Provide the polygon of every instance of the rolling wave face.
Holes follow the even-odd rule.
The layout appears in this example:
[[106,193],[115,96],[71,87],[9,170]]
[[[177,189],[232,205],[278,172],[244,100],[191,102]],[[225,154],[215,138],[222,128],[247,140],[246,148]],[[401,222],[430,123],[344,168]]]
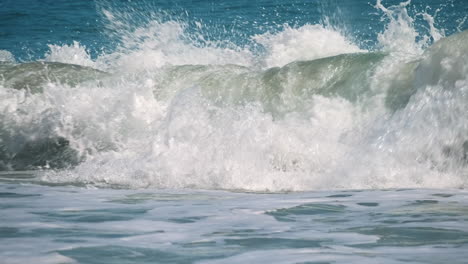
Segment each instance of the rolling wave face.
[[28,89],[31,93],[41,92],[44,86],[51,84],[74,86],[83,82],[102,79],[106,76],[106,73],[91,68],[73,64],[68,64],[56,62],[30,62],[32,63],[15,64],[5,63],[0,65],[0,86],[18,89]]
[[293,62],[282,67],[269,68],[265,70],[253,70],[249,68],[234,65],[218,66],[173,66],[161,72],[157,77],[158,81],[155,87],[155,93],[158,98],[166,100],[185,88],[196,85],[204,97],[209,98],[215,105],[245,105],[251,103],[259,103],[263,111],[273,114],[273,116],[280,115],[290,112],[302,112],[306,110],[308,102],[316,95],[331,97],[339,96],[352,102],[356,102],[360,97],[369,97],[374,94],[370,89],[369,76],[373,75],[377,67],[386,55],[378,53],[358,53],[354,54],[346,54],[309,61]]
[[[467,187],[468,128],[467,123],[468,31],[441,39],[428,48],[426,43],[415,43],[411,25],[406,19],[403,6],[391,9],[377,6],[392,18],[385,32],[380,35],[383,47],[402,30],[406,33],[403,42],[414,47],[402,51],[388,46],[381,53],[360,50],[337,32],[321,26],[307,26],[296,29],[287,28],[276,35],[264,35],[253,38],[267,50],[257,55],[247,49],[197,45],[186,41],[183,29],[175,22],[151,23],[147,29],[139,28],[134,31],[141,41],[128,43],[112,54],[104,54],[93,61],[79,44],[60,47],[52,46],[45,62],[17,64],[12,59],[0,65],[0,127],[1,169],[63,168],[45,171],[42,180],[50,182],[85,183],[101,186],[225,189],[237,189],[257,191],[292,191],[330,188]],[[339,41],[332,47],[316,45],[312,51],[304,51],[305,43],[319,36]]]

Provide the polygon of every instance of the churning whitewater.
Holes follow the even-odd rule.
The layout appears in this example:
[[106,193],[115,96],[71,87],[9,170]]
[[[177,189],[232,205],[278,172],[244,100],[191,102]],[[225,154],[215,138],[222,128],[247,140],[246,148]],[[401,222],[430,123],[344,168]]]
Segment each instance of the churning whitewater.
[[141,26],[134,26],[131,12],[99,6],[110,36],[119,36],[118,47],[111,52],[103,52],[94,58],[83,44],[51,45],[44,59],[19,63],[9,51],[0,50],[0,170],[11,171],[36,170],[37,182],[81,184],[103,187],[147,188],[190,188],[259,191],[295,191],[327,189],[408,188],[466,188],[468,184],[468,31],[460,31],[449,36],[435,26],[434,17],[427,13],[417,14],[428,30],[423,34],[407,11],[409,2],[387,7],[378,0],[374,9],[381,14],[385,29],[377,34],[375,47],[365,47],[344,30],[328,24],[309,24],[297,27],[282,25],[280,31],[257,34],[245,39],[245,45],[224,41],[210,40],[205,31],[206,25],[197,22],[197,31],[191,31],[183,19],[155,19]]

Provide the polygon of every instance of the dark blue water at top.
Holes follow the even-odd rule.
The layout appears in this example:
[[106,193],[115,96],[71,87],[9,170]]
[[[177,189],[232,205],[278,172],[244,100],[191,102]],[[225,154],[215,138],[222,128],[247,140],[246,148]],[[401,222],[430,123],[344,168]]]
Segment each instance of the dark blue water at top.
[[[133,26],[137,27],[154,19],[182,21],[188,25],[188,32],[198,30],[196,21],[203,25],[202,33],[206,39],[227,41],[241,46],[248,45],[251,35],[279,30],[285,25],[296,27],[301,25],[323,23],[326,19],[333,26],[345,32],[348,37],[363,48],[371,49],[375,45],[377,33],[382,31],[385,25],[383,14],[374,8],[375,1],[361,0],[340,1],[336,0],[265,0],[255,1],[247,0],[227,1],[205,0],[178,0],[130,1],[126,0],[108,1],[78,0],[74,1],[62,0],[0,0],[0,50],[8,50],[20,61],[27,61],[41,58],[48,50],[48,44],[71,44],[74,40],[87,47],[92,56],[114,49],[118,44],[117,34],[109,34],[107,27],[108,22],[101,13],[103,9],[125,13]],[[427,31],[428,27],[417,14],[425,12],[435,17],[436,27],[445,30],[446,36],[468,28],[468,23],[465,19],[468,12],[468,2],[464,0],[447,1],[443,0],[413,0],[408,10],[411,16],[415,18],[416,27],[421,31]],[[384,6],[398,5],[399,0],[383,1]]]

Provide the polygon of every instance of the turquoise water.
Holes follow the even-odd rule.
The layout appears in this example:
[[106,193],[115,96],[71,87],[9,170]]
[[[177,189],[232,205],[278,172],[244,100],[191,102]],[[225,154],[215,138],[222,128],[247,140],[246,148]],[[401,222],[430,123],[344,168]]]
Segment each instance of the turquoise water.
[[465,263],[468,256],[468,213],[467,192],[456,190],[414,190],[328,191],[274,194],[184,190],[101,190],[71,187],[6,184],[2,184],[0,192],[0,206],[2,211],[0,233],[2,241],[0,254],[4,263],[238,263],[253,262],[298,263]]
[[468,30],[468,6],[464,0],[440,1],[279,1],[4,1],[0,3],[0,263],[332,263],[465,263],[468,256]]

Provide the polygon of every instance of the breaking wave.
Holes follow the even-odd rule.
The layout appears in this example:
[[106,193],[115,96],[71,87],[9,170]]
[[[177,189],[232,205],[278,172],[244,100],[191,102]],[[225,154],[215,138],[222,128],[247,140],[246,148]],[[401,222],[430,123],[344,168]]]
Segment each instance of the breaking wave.
[[24,170],[41,169],[41,181],[57,183],[74,183],[131,188],[194,188],[262,191],[296,191],[317,189],[426,187],[433,188],[466,188],[468,179],[468,31],[460,32],[448,37],[435,28],[432,16],[423,14],[432,31],[423,37],[414,29],[413,20],[405,10],[409,2],[386,8],[378,1],[376,6],[389,20],[384,31],[378,34],[379,46],[374,50],[365,50],[354,44],[338,30],[322,25],[307,25],[296,28],[285,26],[282,31],[253,36],[250,41],[263,48],[253,49],[228,43],[200,41],[201,35],[187,32],[183,23],[176,21],[152,21],[143,27],[124,27],[120,18],[109,10],[103,11],[115,31],[122,33],[121,45],[112,53],[104,53],[93,60],[83,45],[50,46],[50,51],[42,61],[19,63],[6,50],[0,52],[0,170]]

